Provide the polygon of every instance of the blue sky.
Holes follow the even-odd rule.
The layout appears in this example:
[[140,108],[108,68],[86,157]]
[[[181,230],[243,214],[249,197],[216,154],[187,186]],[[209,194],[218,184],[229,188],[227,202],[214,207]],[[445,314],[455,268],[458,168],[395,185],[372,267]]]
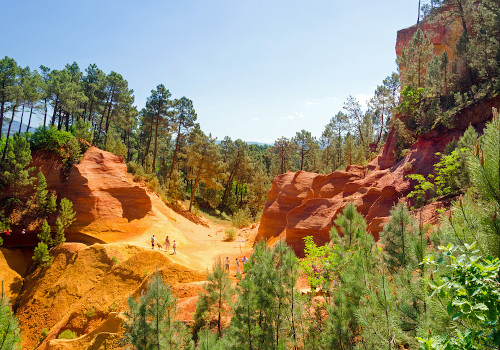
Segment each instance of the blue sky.
[[291,137],[303,128],[319,136],[330,118],[340,110],[349,94],[364,100],[386,76],[396,69],[395,43],[397,30],[413,25],[416,21],[418,1],[412,0],[352,1],[212,0],[142,1],[117,0],[57,1],[24,0],[2,2],[2,27],[7,30],[2,40],[0,55],[13,57],[20,65],[35,68],[42,64],[60,70],[66,63],[77,62],[83,70],[92,62],[107,73],[113,70],[123,75],[135,92],[137,107],[142,108],[149,93],[158,83],[163,83],[176,98],[185,96],[193,100],[202,129],[220,139],[227,135],[234,139],[272,143],[280,136]]

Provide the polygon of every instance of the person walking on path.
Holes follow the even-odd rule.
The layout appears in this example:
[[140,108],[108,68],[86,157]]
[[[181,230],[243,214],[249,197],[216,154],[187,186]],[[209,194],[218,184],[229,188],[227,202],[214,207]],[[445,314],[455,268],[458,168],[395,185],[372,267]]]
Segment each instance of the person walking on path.
[[244,265],[247,261],[248,263],[248,259],[245,254],[244,256],[241,261],[242,261],[242,262]]
[[165,244],[165,248],[168,253],[170,246],[170,244],[169,237],[167,236],[166,235]]
[[177,245],[175,239],[173,242],[173,254],[176,254],[176,249]]
[[229,257],[226,257],[225,267],[227,272],[229,273],[230,264]]
[[152,249],[154,249],[155,241],[155,237],[156,236],[152,235],[151,240]]
[[240,264],[240,260],[239,262],[238,258],[236,258],[236,263],[237,267],[236,272],[236,276],[240,274],[241,274]]
[[11,234],[10,230],[8,228],[5,233],[7,236],[10,236]]
[[25,234],[25,229],[23,227],[23,231],[22,229],[21,234],[25,235],[23,234]]

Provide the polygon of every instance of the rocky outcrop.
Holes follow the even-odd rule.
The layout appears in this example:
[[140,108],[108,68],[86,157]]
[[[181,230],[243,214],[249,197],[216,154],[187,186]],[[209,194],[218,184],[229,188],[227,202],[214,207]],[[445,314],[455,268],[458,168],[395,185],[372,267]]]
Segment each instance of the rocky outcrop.
[[[496,97],[468,107],[458,113],[449,127],[440,126],[440,130],[419,136],[405,157],[396,163],[393,156],[394,144],[394,131],[391,132],[379,155],[373,159],[366,167],[350,166],[344,171],[337,171],[328,175],[322,175],[300,171],[295,173],[290,172],[278,176],[273,180],[272,187],[267,197],[256,240],[263,239],[272,244],[279,238],[285,239],[294,249],[299,256],[303,256],[303,237],[312,236],[317,244],[327,243],[335,219],[348,202],[353,202],[367,221],[369,230],[377,240],[389,215],[390,209],[400,200],[408,194],[413,185],[406,176],[411,173],[428,174],[433,172],[433,165],[440,160],[436,153],[444,151],[449,142],[460,137],[469,125],[473,125],[476,129],[481,130],[485,123],[492,116],[491,107],[500,107],[500,97]],[[425,213],[426,222],[436,222],[436,217],[429,208]],[[440,205],[449,205],[449,202]]]
[[67,198],[71,200],[76,214],[76,220],[68,230],[69,238],[86,239],[91,242],[102,242],[113,241],[113,237],[122,230],[125,235],[130,229],[127,227],[136,225],[143,219],[152,214],[153,200],[153,194],[148,192],[145,187],[133,182],[129,175],[123,157],[99,149],[91,146],[84,155],[80,163],[74,166],[66,180],[62,182],[60,172],[61,162],[54,154],[42,153],[34,153],[32,164],[45,175],[49,189],[57,192],[59,198]]
[[404,29],[397,31],[396,50],[397,55],[401,54],[404,47],[406,47],[412,38],[417,29],[420,28],[433,45],[434,50],[434,54],[441,56],[445,51],[451,60],[455,59],[456,46],[462,33],[462,23],[457,15],[454,19],[448,15],[443,19],[444,13],[448,12],[453,5],[442,5],[439,9],[433,16],[429,16],[425,18],[419,23]]
[[[163,253],[149,249],[120,243],[87,246],[80,243],[66,243],[52,250],[53,261],[50,266],[39,268],[25,278],[23,289],[16,301],[16,314],[21,326],[23,337],[23,349],[37,347],[42,329],[47,327],[48,335],[37,348],[42,349],[91,349],[99,343],[113,344],[121,335],[120,316],[115,312],[127,309],[127,298],[131,295],[137,298],[146,287],[152,273],[157,272],[161,274],[166,282],[170,285],[180,301],[195,297],[201,287],[201,282],[206,278],[204,273],[173,263],[169,257]],[[82,337],[72,340],[57,340],[58,334],[67,329],[71,330]],[[194,310],[183,311],[182,317],[189,317]]]

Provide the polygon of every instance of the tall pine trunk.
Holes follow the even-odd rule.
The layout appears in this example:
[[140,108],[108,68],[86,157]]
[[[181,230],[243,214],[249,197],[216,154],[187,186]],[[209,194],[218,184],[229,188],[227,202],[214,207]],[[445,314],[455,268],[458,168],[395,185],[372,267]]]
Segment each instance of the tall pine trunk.
[[33,108],[33,104],[31,104],[30,111],[29,119],[28,124],[26,128],[26,132],[29,132],[30,125],[31,123]]
[[[177,155],[180,143],[181,129],[181,123],[179,123],[178,133],[177,136],[176,140],[176,144],[172,160],[172,162],[169,174],[169,180],[171,180],[174,167],[177,159]],[[171,182],[171,181],[169,181],[169,188],[170,190]]]
[[155,167],[156,163],[157,149],[158,129],[159,125],[159,118],[160,120],[159,114],[157,117],[155,130],[155,134],[154,151],[153,157],[152,172],[155,173],[156,173]]
[[56,99],[55,103],[52,117],[50,126],[54,126],[56,118],[58,108],[59,100],[57,96]]
[[191,212],[192,206],[194,199],[195,192],[197,188],[201,174],[202,169],[200,164],[200,166],[194,185],[192,189],[191,197],[190,201],[189,212]]
[[25,107],[24,103],[23,103],[21,116],[19,128],[18,133],[19,136],[21,132],[23,119]]
[[47,98],[45,98],[44,101],[44,122],[43,127],[45,130],[46,126],[47,112],[48,112],[47,105]]
[[2,86],[1,102],[0,107],[0,141],[2,137],[3,124],[4,118],[4,113],[5,103],[6,97],[4,92],[3,91],[5,83],[3,81]]
[[2,161],[5,161],[8,145],[10,133],[11,128],[17,106],[17,102],[13,107],[11,120],[10,120],[6,138],[6,142],[4,150],[3,149]]

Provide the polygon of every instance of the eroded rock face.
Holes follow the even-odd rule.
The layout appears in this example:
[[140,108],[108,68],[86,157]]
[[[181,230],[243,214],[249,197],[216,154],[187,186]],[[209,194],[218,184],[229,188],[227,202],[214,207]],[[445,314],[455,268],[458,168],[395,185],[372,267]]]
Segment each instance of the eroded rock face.
[[133,182],[127,172],[126,165],[123,158],[91,146],[84,155],[80,163],[73,167],[67,179],[63,182],[60,175],[61,161],[55,155],[43,153],[33,155],[33,165],[45,175],[49,189],[57,192],[59,199],[67,198],[73,202],[73,207],[76,213],[76,219],[72,226],[66,231],[69,239],[92,242],[112,242],[120,238],[120,231],[126,236],[134,229],[136,233],[144,231],[145,222],[153,213],[153,202],[158,199],[143,186]]
[[[433,165],[441,159],[435,153],[444,151],[449,142],[460,137],[470,124],[480,130],[492,116],[491,107],[500,106],[500,98],[496,97],[474,106],[469,107],[457,115],[453,129],[442,129],[438,134],[434,131],[429,134],[419,136],[405,157],[396,163],[393,156],[394,144],[392,131],[380,153],[371,163],[364,167],[350,166],[344,171],[337,171],[328,175],[322,175],[300,171],[296,173],[289,172],[276,177],[268,194],[258,233],[257,240],[263,239],[272,244],[279,238],[285,239],[288,244],[292,246],[298,256],[303,256],[303,237],[312,236],[317,244],[323,244],[329,241],[329,233],[334,225],[334,220],[348,202],[353,202],[367,221],[369,232],[377,239],[389,217],[391,208],[408,194],[413,185],[407,177],[408,174],[415,173],[426,175],[433,172]],[[430,206],[424,213],[424,222],[438,222]]]
[[[145,248],[119,243],[87,246],[80,243],[66,243],[52,250],[53,261],[50,266],[39,268],[25,278],[23,289],[16,301],[16,316],[20,321],[23,337],[22,349],[30,349],[37,346],[42,329],[47,328],[49,332],[38,349],[86,349],[99,344],[114,344],[122,335],[121,322],[122,316],[116,313],[127,309],[127,299],[130,295],[137,297],[144,291],[150,279],[151,274],[156,271],[163,275],[165,282],[169,283],[181,302],[185,299],[190,300],[195,297],[203,285],[199,282],[205,279],[205,274],[172,262],[166,254]],[[58,340],[57,336],[66,329],[72,330],[83,337],[73,340]],[[190,308],[183,310],[181,306],[181,320],[185,317],[192,317]]]

